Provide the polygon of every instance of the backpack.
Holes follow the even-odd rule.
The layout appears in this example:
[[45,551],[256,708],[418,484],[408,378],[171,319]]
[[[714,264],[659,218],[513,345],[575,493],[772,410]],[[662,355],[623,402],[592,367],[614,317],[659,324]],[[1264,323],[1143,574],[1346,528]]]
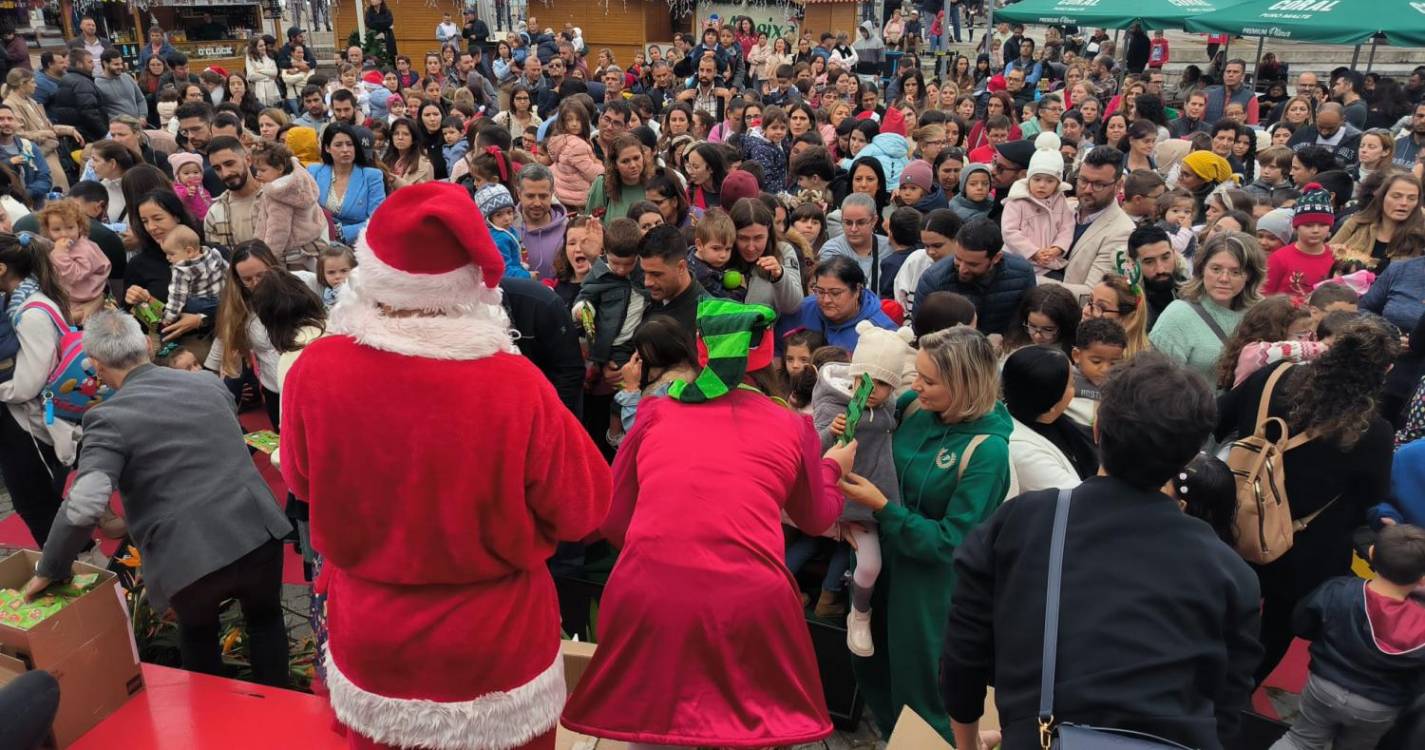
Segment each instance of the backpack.
[[[1285,453],[1316,438],[1311,432],[1291,436],[1285,420],[1268,416],[1271,395],[1282,374],[1294,365],[1289,363],[1277,368],[1268,378],[1261,395],[1254,434],[1231,443],[1226,460],[1235,480],[1237,501],[1235,524],[1237,535],[1236,549],[1247,562],[1261,565],[1276,561],[1293,546],[1294,536],[1331,505],[1334,499],[1311,515],[1294,522],[1285,487]],[[1274,426],[1278,436],[1275,440],[1268,437],[1268,432]]]
[[19,349],[19,341],[12,320],[7,316],[0,314],[0,382],[6,382],[12,379]]
[[60,331],[59,360],[47,379],[43,395],[45,424],[53,424],[55,416],[70,422],[79,423],[89,408],[103,401],[112,394],[112,390],[99,381],[93,362],[85,355],[82,333],[68,324],[55,308],[42,302],[27,302],[20,309],[19,315],[32,308],[43,310]]

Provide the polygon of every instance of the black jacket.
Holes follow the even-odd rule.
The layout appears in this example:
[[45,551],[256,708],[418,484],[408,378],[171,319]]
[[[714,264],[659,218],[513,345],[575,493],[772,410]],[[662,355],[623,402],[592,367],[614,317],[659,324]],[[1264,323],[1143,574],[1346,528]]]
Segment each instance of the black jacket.
[[[1250,568],[1206,523],[1181,513],[1175,501],[1158,492],[1140,490],[1112,477],[1092,477],[1074,491],[1064,555],[1054,714],[1059,721],[1144,731],[1204,750],[1231,746],[1237,733],[1240,711],[1249,706],[1254,670],[1260,658],[1258,584]],[[948,714],[959,722],[973,721],[982,714],[985,685],[994,684],[1005,748],[1039,747],[1037,727],[1048,558],[1057,489],[1024,494],[1006,503],[968,537],[954,556],[957,579],[942,658],[940,683]]]
[[49,114],[52,121],[58,124],[70,125],[78,129],[87,141],[92,142],[105,138],[108,131],[108,124],[101,105],[98,91],[92,76],[87,72],[71,69],[59,80],[58,89],[49,102]]
[[1007,333],[1022,298],[1037,282],[1033,267],[1028,260],[1009,252],[1000,252],[1000,260],[986,277],[967,282],[961,281],[955,268],[953,257],[940,260],[926,270],[922,275],[916,289],[916,300],[923,300],[931,293],[938,291],[951,291],[966,297],[975,305],[978,318],[978,329],[985,333]]
[[[1348,124],[1343,124],[1344,134],[1336,146],[1324,146],[1333,152],[1342,168],[1346,168],[1358,162],[1360,140],[1362,135],[1361,131]],[[1288,146],[1296,152],[1310,145],[1317,145],[1317,140],[1320,136],[1316,126],[1304,126],[1296,131],[1288,142]]]
[[519,335],[516,343],[521,353],[542,372],[554,387],[561,400],[576,417],[582,417],[584,366],[576,329],[569,314],[568,307],[555,292],[543,284],[529,279],[504,277],[500,282],[503,305]]
[[[1409,606],[1368,612],[1366,582],[1352,576],[1334,578],[1326,582],[1298,605],[1292,618],[1296,634],[1310,641],[1310,672],[1369,700],[1391,706],[1406,706],[1425,691],[1425,642],[1405,611]],[[1425,603],[1414,601],[1417,611],[1425,611]],[[1392,617],[1391,612],[1404,617]]]

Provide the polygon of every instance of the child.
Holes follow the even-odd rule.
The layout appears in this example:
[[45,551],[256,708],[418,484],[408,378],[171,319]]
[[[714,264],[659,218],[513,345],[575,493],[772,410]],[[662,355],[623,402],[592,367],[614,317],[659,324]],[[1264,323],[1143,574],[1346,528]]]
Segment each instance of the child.
[[1291,242],[1293,213],[1290,209],[1272,209],[1257,220],[1256,234],[1262,250],[1269,255]]
[[358,264],[353,249],[344,245],[332,244],[323,249],[317,259],[317,278],[322,290],[323,303],[329,309],[336,303],[341,289],[345,284],[351,272]]
[[[829,619],[847,615],[848,607],[844,600],[845,574],[849,566],[850,550],[846,543],[823,536],[809,536],[792,527],[784,526],[787,533],[786,564],[790,572],[795,576],[805,564],[827,545],[835,547],[822,580],[820,594],[814,609],[816,617]],[[834,363],[849,365],[852,353],[839,346],[827,345],[816,348],[810,366],[804,369],[797,385],[810,381],[804,397],[808,406],[806,413],[811,414],[810,407],[820,371]],[[812,603],[804,592],[801,596],[803,608]],[[839,535],[840,527],[832,528]]]
[[745,299],[746,281],[738,271],[723,271],[731,257],[736,235],[735,225],[728,214],[719,208],[711,208],[694,227],[694,249],[688,258],[689,270],[700,285],[711,295],[741,300]]
[[88,237],[89,220],[76,201],[67,199],[49,202],[37,215],[42,235],[54,244],[48,256],[69,299],[69,316],[75,325],[81,325],[86,317],[102,307],[111,268],[111,262]]
[[618,408],[618,420],[611,420],[607,438],[610,445],[618,446],[635,423],[638,406],[645,397],[665,396],[674,381],[691,382],[697,375],[697,352],[692,341],[683,335],[679,323],[666,316],[652,316],[642,322],[635,331],[631,340],[634,352],[621,369],[620,389],[614,394],[614,401]]
[[1201,453],[1170,483],[1170,495],[1177,500],[1182,511],[1209,524],[1225,544],[1235,548],[1237,536],[1235,520],[1237,507],[1235,476],[1225,462],[1209,454]]
[[388,126],[395,123],[398,120],[406,117],[407,113],[407,104],[402,96],[392,95],[387,102],[387,117],[386,122]]
[[505,262],[504,278],[532,278],[524,259],[522,247],[517,234],[509,229],[515,219],[515,205],[510,193],[503,185],[491,184],[480,188],[475,192],[474,199],[481,212],[485,217],[488,228]]
[[256,239],[262,240],[286,265],[289,270],[313,270],[328,231],[327,221],[319,203],[320,192],[314,177],[305,169],[284,144],[260,141],[251,150],[255,179],[262,184],[256,204],[255,221]]
[[[900,502],[895,466],[891,451],[891,437],[897,424],[893,394],[900,385],[907,361],[916,355],[910,344],[914,334],[907,328],[891,331],[879,328],[869,321],[863,321],[855,327],[860,337],[849,365],[828,365],[820,370],[813,397],[813,421],[820,435],[823,450],[829,448],[849,430],[847,408],[859,388],[861,375],[870,377],[872,388],[853,434],[859,445],[853,469],[883,491],[892,505]],[[855,524],[849,528],[857,552],[851,587],[851,608],[847,622],[847,648],[857,656],[868,657],[874,654],[870,628],[870,601],[880,569],[880,547],[874,517],[864,507],[848,502],[840,519],[842,523]]]
[[595,179],[604,173],[604,164],[596,157],[589,139],[590,129],[590,119],[588,111],[578,99],[566,99],[560,106],[557,121],[545,144],[546,152],[552,162],[555,192],[560,201],[571,213],[584,207],[588,191]]
[[157,363],[161,366],[192,372],[202,372],[203,368],[194,353],[185,347],[179,347],[160,357]]
[[1258,153],[1257,158],[1258,174],[1255,180],[1242,189],[1254,196],[1264,195],[1271,196],[1275,191],[1289,189],[1293,186],[1288,177],[1294,152],[1286,146],[1272,146]]
[[1341,311],[1352,313],[1357,312],[1360,295],[1353,289],[1345,284],[1332,281],[1318,284],[1306,301],[1310,311],[1313,329],[1330,313]]
[[994,204],[991,189],[990,170],[988,164],[974,163],[965,166],[961,172],[959,193],[950,201],[950,207],[963,222],[967,223],[973,219],[986,217]]
[[1299,362],[1313,359],[1326,350],[1325,345],[1312,339],[1315,326],[1307,309],[1280,295],[1268,296],[1249,308],[1234,332],[1225,343],[1218,369],[1218,387],[1224,392],[1237,386],[1260,369],[1281,360]]
[[809,329],[798,329],[784,336],[783,369],[787,382],[792,385],[791,401],[794,408],[803,413],[811,415],[811,398],[816,379],[816,369],[812,364],[813,358],[817,350],[826,345],[825,338],[820,332]]
[[447,116],[442,122],[442,135],[444,143],[442,154],[446,164],[447,173],[454,169],[457,164],[469,149],[469,144],[466,139],[461,118],[454,116]]
[[212,203],[212,197],[203,186],[203,166],[202,157],[193,153],[180,152],[172,154],[167,158],[175,178],[173,187],[178,196],[191,215],[200,222],[204,220]]
[[160,129],[169,130],[171,124],[174,124],[174,116],[179,105],[179,96],[177,90],[170,86],[166,86],[157,93],[156,109]]
[[216,250],[201,246],[197,233],[183,224],[169,231],[161,246],[172,272],[163,319],[164,326],[173,323],[184,313],[195,313],[206,317],[205,324],[210,323],[217,309],[220,293],[224,285],[228,264]]
[[1001,224],[1005,248],[1031,261],[1039,277],[1067,266],[1067,251],[1074,240],[1075,218],[1061,188],[1064,163],[1059,150],[1059,139],[1053,132],[1043,132],[1035,138],[1035,152],[1031,158],[1026,178],[1015,181],[1005,202]]
[[1154,30],[1154,35],[1150,43],[1150,54],[1148,62],[1148,67],[1153,70],[1161,70],[1170,59],[1170,46],[1163,29]]
[[948,203],[941,192],[935,190],[931,164],[923,160],[916,160],[909,163],[901,174],[901,181],[892,198],[892,204],[896,206],[912,207],[924,212],[938,208],[946,207]]
[[1158,198],[1155,205],[1155,215],[1158,225],[1168,233],[1172,247],[1184,260],[1190,260],[1195,253],[1196,247],[1196,237],[1191,227],[1196,208],[1195,201],[1191,193],[1180,187],[1163,192]]
[[1334,214],[1330,195],[1318,182],[1306,185],[1295,208],[1292,222],[1297,238],[1295,243],[1282,247],[1268,257],[1266,282],[1261,291],[1265,295],[1288,293],[1296,304],[1303,302],[1315,285],[1330,274],[1334,260],[1333,252],[1326,242],[1334,222]]
[[634,331],[624,323],[628,320],[641,320],[649,303],[638,262],[638,247],[641,234],[635,221],[625,218],[619,218],[610,222],[602,234],[603,257],[591,256],[597,258],[578,291],[572,311],[576,322],[585,317],[592,319],[588,357],[591,378],[603,369],[606,380],[627,362],[633,351],[631,342]]
[[894,300],[894,285],[899,272],[913,252],[921,248],[921,241],[920,229],[923,217],[920,211],[910,206],[897,207],[884,222],[892,253],[886,255],[880,259],[880,289],[874,290],[883,300],[890,301]]
[[[920,229],[920,243],[922,248],[911,253],[901,265],[892,282],[892,297],[913,320],[915,316],[915,293],[920,278],[926,269],[943,258],[950,257],[955,253],[955,238],[963,223],[955,212],[947,208],[933,210],[925,214]],[[804,274],[809,277],[811,272],[809,268]]]
[[1425,528],[1398,524],[1382,528],[1368,554],[1376,576],[1365,582],[1351,575],[1329,579],[1297,605],[1292,622],[1298,635],[1311,641],[1309,676],[1301,695],[1300,714],[1288,734],[1271,747],[1275,750],[1323,750],[1328,747],[1374,748],[1402,710],[1414,703],[1421,694],[1425,663],[1425,605],[1418,592],[1425,583]]
[[1100,390],[1114,367],[1123,360],[1128,344],[1126,332],[1117,321],[1105,318],[1085,319],[1077,329],[1075,344],[1071,352],[1074,369],[1075,395],[1065,413],[1074,422],[1086,428],[1092,428],[1101,396]]

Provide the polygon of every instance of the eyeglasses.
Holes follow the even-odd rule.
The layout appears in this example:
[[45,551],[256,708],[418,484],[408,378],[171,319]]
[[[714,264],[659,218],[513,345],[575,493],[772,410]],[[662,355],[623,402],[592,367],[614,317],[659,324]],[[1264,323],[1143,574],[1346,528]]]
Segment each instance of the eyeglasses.
[[1024,323],[1023,326],[1025,331],[1032,337],[1040,337],[1053,338],[1057,336],[1059,332],[1058,326],[1039,326],[1029,323]]
[[868,219],[864,220],[843,220],[843,227],[850,228],[860,228],[872,225],[873,221],[872,219]]
[[1217,277],[1225,277],[1233,279],[1242,279],[1246,274],[1242,269],[1225,267],[1218,265],[1207,265],[1204,270],[1206,275],[1211,275]]
[[830,289],[819,287],[812,287],[810,291],[817,297],[821,298],[838,299],[848,294],[851,290],[847,288],[840,288]]
[[1097,301],[1093,301],[1086,304],[1086,312],[1094,311],[1089,317],[1116,317],[1130,314],[1136,308],[1132,306],[1114,306],[1105,302]]
[[1076,185],[1089,188],[1094,191],[1102,191],[1113,187],[1117,184],[1117,180],[1111,181],[1090,181],[1081,176],[1076,178]]

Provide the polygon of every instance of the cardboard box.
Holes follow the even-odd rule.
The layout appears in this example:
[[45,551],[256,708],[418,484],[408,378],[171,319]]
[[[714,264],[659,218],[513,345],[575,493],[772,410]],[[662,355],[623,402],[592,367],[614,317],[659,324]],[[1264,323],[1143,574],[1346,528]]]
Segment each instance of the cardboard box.
[[[0,624],[0,650],[30,669],[44,669],[53,675],[60,684],[61,700],[53,731],[59,748],[66,747],[122,705],[143,687],[143,678],[123,592],[112,572],[76,562],[72,572],[98,574],[99,580],[95,587],[43,622],[25,632]],[[37,552],[22,550],[0,561],[0,587],[21,589],[32,576],[40,557]]]
[[[561,652],[563,656],[567,691],[572,693],[587,668],[596,648],[594,644],[566,640],[561,642]],[[621,741],[594,738],[571,731],[560,725],[557,730],[555,745],[556,750],[628,750],[628,744]]]
[[[953,750],[952,746],[942,738],[933,727],[908,706],[903,708],[897,720],[895,729],[888,741],[887,750]],[[979,726],[982,731],[999,729],[999,725],[993,689],[988,689],[983,713]]]

